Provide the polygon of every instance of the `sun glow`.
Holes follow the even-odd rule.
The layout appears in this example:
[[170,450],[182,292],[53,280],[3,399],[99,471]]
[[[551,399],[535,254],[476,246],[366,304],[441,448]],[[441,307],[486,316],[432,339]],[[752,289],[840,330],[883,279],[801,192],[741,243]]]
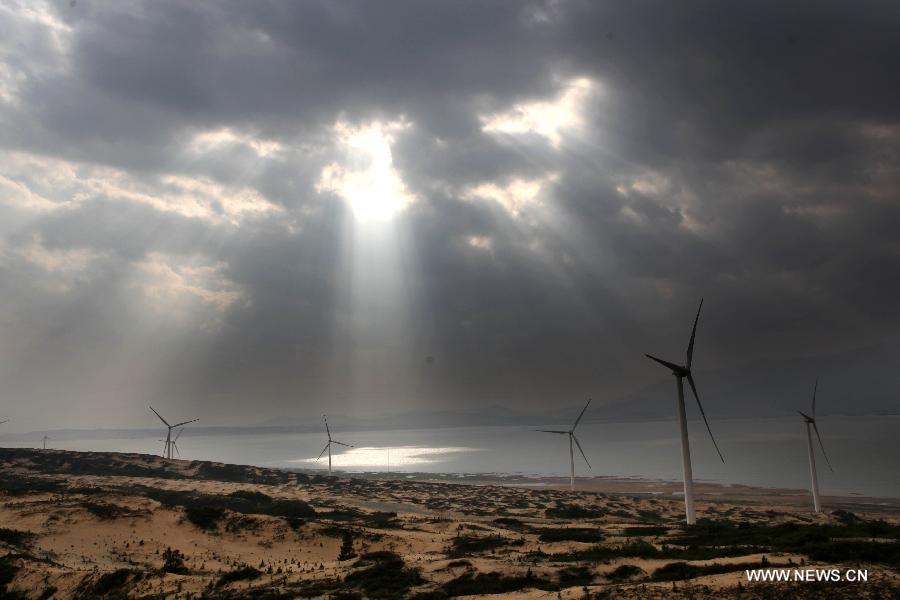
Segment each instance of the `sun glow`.
[[[402,446],[398,447],[364,447],[352,448],[344,452],[333,454],[332,461],[336,467],[351,468],[374,467],[382,468],[386,466],[401,468],[413,466],[429,465],[446,461],[453,454],[476,451],[479,449],[468,447],[429,447]],[[316,458],[297,459],[290,462],[313,464],[317,462]]]
[[316,190],[320,192],[329,191],[341,196],[350,206],[357,220],[364,222],[383,222],[391,219],[415,200],[394,168],[391,147],[396,133],[409,127],[410,123],[401,120],[384,123],[377,120],[365,126],[355,127],[340,121],[335,127],[335,133],[346,154],[344,164],[332,162],[322,170]]
[[564,90],[555,100],[516,104],[508,111],[481,117],[483,131],[487,133],[520,134],[534,133],[547,139],[553,148],[559,148],[564,133],[583,125],[582,108],[585,100],[591,92],[594,86],[590,79],[578,78],[569,81]]

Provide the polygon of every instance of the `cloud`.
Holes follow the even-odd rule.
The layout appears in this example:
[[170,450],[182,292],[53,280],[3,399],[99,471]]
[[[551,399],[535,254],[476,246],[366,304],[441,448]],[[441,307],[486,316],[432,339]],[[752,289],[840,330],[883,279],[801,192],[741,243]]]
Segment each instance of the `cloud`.
[[[792,363],[810,356],[851,354],[897,337],[900,321],[896,315],[900,173],[898,13],[878,3],[702,3],[689,11],[675,3],[467,2],[447,4],[342,2],[192,4],[130,0],[113,4],[6,3],[0,9],[0,343],[7,406],[20,406],[22,421],[48,409],[64,391],[108,408],[127,393],[163,396],[234,419],[363,404],[375,410],[494,401],[536,406],[589,394],[628,404],[661,398],[643,386],[657,374],[640,359],[647,350],[677,354],[699,297],[706,297],[697,357],[709,371],[740,369],[764,356]],[[429,369],[391,387],[391,377],[367,398],[347,397],[346,312],[377,297],[351,284],[361,219],[389,224],[395,250],[397,297],[409,304],[409,321],[358,351],[392,364],[420,365],[422,356],[435,357]],[[723,386],[707,408],[712,414],[729,414],[740,397],[773,394],[791,384],[787,372],[753,393]],[[884,406],[883,392],[870,385],[858,406]],[[376,311],[364,312],[360,326],[370,331]],[[394,356],[397,339],[413,356]],[[115,418],[141,420],[124,407]]]

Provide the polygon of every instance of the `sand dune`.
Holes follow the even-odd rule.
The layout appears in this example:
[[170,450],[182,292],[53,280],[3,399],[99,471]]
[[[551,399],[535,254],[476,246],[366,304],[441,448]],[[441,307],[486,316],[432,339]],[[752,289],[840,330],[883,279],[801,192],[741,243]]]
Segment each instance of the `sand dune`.
[[[828,498],[829,514],[812,515],[803,494],[797,491],[699,485],[699,526],[684,529],[677,486],[672,483],[598,478],[581,481],[587,491],[567,492],[561,480],[471,477],[452,483],[429,476],[392,480],[383,475],[340,477],[131,454],[0,449],[2,476],[0,503],[0,582],[9,598],[24,598],[406,598],[488,597],[492,598],[763,597],[783,596],[894,597],[900,592],[900,504],[895,500]],[[744,569],[768,566],[867,567],[869,583],[763,584],[746,582]]]

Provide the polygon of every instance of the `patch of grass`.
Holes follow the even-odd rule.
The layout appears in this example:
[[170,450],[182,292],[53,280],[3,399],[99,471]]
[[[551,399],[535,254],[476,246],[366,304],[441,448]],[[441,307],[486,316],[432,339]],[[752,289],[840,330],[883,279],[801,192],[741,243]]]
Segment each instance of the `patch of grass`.
[[91,590],[92,597],[103,596],[123,588],[132,578],[135,582],[140,580],[144,576],[141,572],[128,569],[119,569],[115,571],[101,575],[93,586]]
[[551,591],[557,590],[558,586],[552,581],[534,576],[530,571],[524,575],[508,576],[497,572],[481,573],[476,574],[466,573],[444,584],[441,589],[448,597],[474,595],[500,594],[514,592],[530,588]]
[[673,562],[665,565],[655,570],[651,576],[651,580],[656,581],[677,581],[697,578],[702,576],[741,571],[748,569],[753,569],[760,568],[761,563],[741,563],[721,564],[715,563],[707,565],[696,565],[683,562]]
[[[697,549],[724,546],[756,545],[759,549],[802,553],[813,559],[833,562],[850,561],[868,561],[900,567],[900,526],[881,521],[865,521],[844,516],[847,525],[785,523],[773,526],[725,521],[705,521],[686,528],[684,533],[673,538],[672,543],[690,545]],[[898,541],[883,542],[851,540],[846,538],[885,538]]]
[[264,494],[254,492],[228,495],[198,494],[194,492],[186,491],[163,490],[145,487],[137,489],[143,495],[159,502],[165,506],[174,507],[183,507],[187,510],[193,507],[205,509],[228,510],[242,514],[256,514],[281,517],[288,519],[313,519],[317,516],[315,510],[307,503],[301,500],[289,499],[273,499]]
[[402,561],[402,558],[395,552],[384,550],[379,551],[375,551],[362,554],[353,566],[358,567],[365,566],[380,562],[391,562]]
[[673,538],[672,542],[682,545],[712,546],[731,545],[754,545],[793,550],[810,543],[824,542],[837,538],[884,538],[900,540],[900,526],[878,520],[876,521],[860,521],[842,525],[784,523],[773,526],[741,522],[737,523],[730,521],[702,521],[695,525],[686,527],[683,533]]
[[35,536],[36,535],[30,532],[7,528],[0,528],[0,541],[15,547],[22,547],[28,545]]
[[900,571],[900,542],[847,541],[839,542],[832,541],[827,543],[811,544],[805,547],[805,552],[811,559],[826,562],[846,562],[879,563],[889,565]]
[[66,490],[66,486],[64,480],[56,480],[25,476],[11,473],[4,473],[3,477],[0,481],[0,491],[10,496],[20,496],[29,494],[44,493],[54,493]]
[[467,567],[471,567],[473,565],[470,561],[463,559],[456,560],[449,561],[446,567],[449,568]]
[[164,562],[162,569],[163,572],[178,574],[187,574],[188,570],[184,562],[184,554],[176,549],[168,548],[162,554]]
[[583,566],[578,566],[574,567],[567,567],[561,570],[557,574],[557,579],[561,588],[565,588],[577,586],[586,586],[591,584],[594,579],[594,573],[590,568]]
[[576,541],[576,542],[597,543],[604,539],[603,532],[596,528],[544,528],[540,530],[539,540],[543,542]]
[[544,515],[549,518],[568,519],[585,519],[598,518],[607,514],[607,511],[600,507],[595,505],[586,507],[572,504],[558,503],[556,507],[547,508]]
[[621,582],[643,574],[645,572],[641,568],[635,565],[623,564],[617,567],[612,571],[604,575],[609,581],[616,582]]
[[408,593],[410,587],[420,585],[425,582],[417,570],[407,568],[403,560],[399,558],[377,561],[373,566],[348,574],[344,580],[345,584],[361,589],[368,598],[390,600],[402,598]]
[[600,561],[607,561],[618,558],[669,559],[694,560],[706,560],[714,558],[738,556],[760,552],[761,548],[729,547],[691,547],[685,548],[666,546],[659,548],[643,540],[618,545],[608,546],[597,545],[587,549],[564,553],[546,555],[542,557],[561,562]]
[[198,504],[191,504],[185,508],[185,515],[188,520],[200,529],[210,530],[218,528],[218,522],[224,514],[224,509],[212,506],[206,506]]
[[493,524],[510,529],[517,530],[523,529],[527,527],[521,520],[515,518],[509,517],[500,517],[493,520]]
[[230,497],[239,498],[255,502],[271,502],[272,500],[271,496],[261,492],[253,490],[237,490],[228,494]]
[[447,555],[451,558],[459,558],[508,546],[524,544],[522,540],[516,540],[495,536],[476,537],[474,536],[460,536],[453,539]]
[[261,571],[251,566],[244,566],[224,574],[218,580],[215,585],[216,589],[237,581],[249,581],[257,579],[262,575]]
[[663,526],[637,526],[635,527],[627,527],[622,530],[622,535],[629,537],[652,536],[657,536],[664,535],[668,532],[668,528]]

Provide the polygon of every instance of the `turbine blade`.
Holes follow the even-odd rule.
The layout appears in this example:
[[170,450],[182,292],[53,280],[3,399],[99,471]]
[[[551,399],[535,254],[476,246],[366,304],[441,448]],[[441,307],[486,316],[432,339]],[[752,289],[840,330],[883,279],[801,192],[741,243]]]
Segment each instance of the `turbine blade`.
[[566,434],[570,433],[568,431],[550,430],[536,430],[534,431],[542,432],[558,434]]
[[336,444],[347,447],[355,447],[351,445],[341,442],[334,440],[332,440],[331,443]]
[[817,389],[818,377],[817,377],[815,382],[813,395],[812,402],[812,414],[813,418],[815,418],[816,410],[816,395]]
[[725,463],[724,458],[713,435],[698,394],[693,375],[689,373],[687,376],[689,384],[692,390],[696,400],[705,424],[712,441],[722,462]]
[[815,421],[813,421],[812,425],[818,439],[822,453],[825,459],[830,471],[834,472],[826,453],[820,434]]
[[173,441],[173,447],[175,450],[177,455],[180,457],[180,452],[176,444]]
[[701,308],[702,310],[703,299],[701,298],[700,304],[698,308],[697,314],[694,322],[687,352],[687,360],[686,364],[687,370],[691,368],[695,339],[696,331],[699,319]]
[[806,419],[810,421],[814,421],[814,419],[808,415],[798,410],[799,411],[795,411]]
[[317,458],[316,461],[318,461],[324,454],[329,448],[329,447],[331,443],[329,440],[329,443],[326,444],[324,448],[320,454]]
[[196,419],[194,419],[175,424],[170,427],[174,428],[179,427],[188,424],[199,421],[199,418]]
[[158,418],[167,426],[169,426],[168,422],[151,406],[148,407],[158,416]]
[[582,454],[583,457],[589,468],[592,468],[577,438],[574,434],[571,434],[572,438],[575,442],[575,443]]
[[659,363],[677,373],[683,371],[683,368],[680,366],[651,355],[645,353],[645,356]]
[[331,440],[330,430],[327,422],[327,418],[324,414],[323,416],[324,422],[325,422],[326,430],[328,437],[329,440]]
[[590,398],[581,412],[574,425],[573,426],[572,431],[574,431],[577,426],[585,413],[588,407],[591,402]]
[[180,429],[173,440],[173,443],[177,441],[182,433],[183,433],[183,428],[181,431]]

